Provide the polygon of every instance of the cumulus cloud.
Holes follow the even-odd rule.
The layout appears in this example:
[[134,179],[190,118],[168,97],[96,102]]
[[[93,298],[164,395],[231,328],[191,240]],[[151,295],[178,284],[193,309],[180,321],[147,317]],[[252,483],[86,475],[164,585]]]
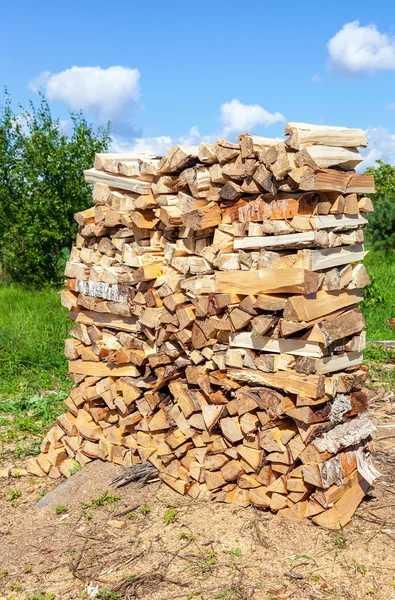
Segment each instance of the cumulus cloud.
[[209,135],[201,135],[200,131],[196,126],[192,126],[187,134],[180,136],[175,143],[185,145],[197,145],[203,142],[210,143],[214,141],[217,136],[215,134]]
[[260,125],[266,126],[271,125],[277,122],[286,120],[280,112],[270,113],[258,104],[252,105],[248,105],[241,103],[238,99],[234,99],[229,102],[222,104],[220,108],[220,119],[223,129],[223,135],[225,136],[237,133],[250,132]]
[[374,23],[362,27],[357,19],[356,21],[345,24],[339,32],[328,41],[329,61],[329,67],[335,72],[346,75],[354,75],[382,70],[395,70],[395,38],[389,36],[380,32]]
[[65,103],[70,109],[86,111],[93,114],[98,123],[104,123],[109,120],[115,123],[119,121],[128,121],[131,109],[135,106],[140,94],[139,80],[140,76],[139,70],[121,66],[113,66],[103,70],[100,66],[92,67],[82,67],[74,66],[69,69],[53,74],[46,71],[42,73],[36,78],[30,81],[30,88],[37,92],[41,88],[49,100],[55,100]]
[[168,149],[177,144],[182,145],[198,145],[203,141],[209,143],[213,142],[217,136],[213,135],[202,136],[199,130],[196,126],[190,128],[189,133],[179,136],[181,137],[173,137],[165,135],[154,137],[138,137],[129,142],[113,137],[111,148],[111,152],[118,152],[131,153],[149,151],[155,153],[160,156],[164,155]]
[[47,83],[51,76],[51,75],[50,71],[44,71],[38,76],[30,80],[29,84],[29,88],[33,91],[37,93],[39,91],[44,89]]
[[369,141],[368,148],[360,150],[364,157],[363,162],[358,167],[358,171],[363,172],[368,166],[374,166],[376,161],[380,159],[389,164],[395,165],[395,134],[391,134],[387,128],[379,127],[377,128],[370,128],[365,131],[365,134]]
[[113,137],[110,149],[111,152],[132,153],[145,152],[149,151],[161,156],[165,154],[170,147],[174,145],[173,140],[170,136],[163,135],[163,136],[154,137],[136,138],[131,141],[123,141],[113,136]]

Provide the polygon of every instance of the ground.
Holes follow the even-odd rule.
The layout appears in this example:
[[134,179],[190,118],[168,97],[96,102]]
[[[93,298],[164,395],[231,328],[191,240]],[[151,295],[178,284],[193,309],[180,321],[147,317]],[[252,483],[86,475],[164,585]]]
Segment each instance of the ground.
[[[390,389],[380,386],[370,390],[370,413],[377,426],[375,464],[382,474],[373,491],[360,506],[351,523],[340,533],[327,532],[310,523],[295,524],[253,507],[241,508],[219,503],[200,502],[178,495],[165,485],[155,482],[143,488],[128,486],[116,490],[110,483],[121,469],[116,465],[95,461],[75,474],[65,483],[26,476],[3,480],[0,496],[0,598],[38,600],[54,598],[66,600],[86,597],[96,585],[100,590],[99,597],[150,600],[235,598],[248,600],[303,599],[354,600],[371,597],[382,600],[395,599],[395,397]],[[22,464],[23,460],[4,452],[0,464]]]

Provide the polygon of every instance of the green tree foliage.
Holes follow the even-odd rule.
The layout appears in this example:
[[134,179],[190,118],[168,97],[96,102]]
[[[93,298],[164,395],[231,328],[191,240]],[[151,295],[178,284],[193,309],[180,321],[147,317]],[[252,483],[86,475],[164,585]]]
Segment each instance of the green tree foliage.
[[0,273],[2,280],[10,280],[27,285],[42,286],[46,284],[57,285],[61,282],[66,253],[71,246],[76,230],[74,214],[89,207],[91,203],[91,188],[84,182],[83,171],[93,165],[94,153],[107,150],[110,142],[109,127],[95,131],[80,112],[70,114],[72,132],[69,136],[64,132],[59,120],[52,118],[48,103],[42,95],[38,108],[31,103],[28,109],[22,108],[18,115],[13,112],[10,99],[6,92],[5,101],[0,113]]
[[376,194],[372,196],[373,198],[378,197],[382,197],[389,195],[395,200],[395,167],[385,163],[381,160],[377,160],[376,163],[378,166],[373,167],[369,167],[365,172],[367,174],[373,175],[375,182]]
[[368,241],[374,250],[382,250],[386,251],[395,250],[395,167],[378,160],[377,167],[371,167],[366,170],[366,174],[372,174],[375,180],[376,194],[371,196],[374,203],[374,213],[369,214],[369,224],[366,231]]

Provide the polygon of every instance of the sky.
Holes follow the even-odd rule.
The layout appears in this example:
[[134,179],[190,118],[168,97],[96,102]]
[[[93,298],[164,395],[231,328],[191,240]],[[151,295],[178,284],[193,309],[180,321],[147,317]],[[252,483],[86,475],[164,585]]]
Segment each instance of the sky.
[[0,84],[7,87],[15,104],[27,105],[29,99],[36,101],[38,89],[46,95],[54,115],[67,125],[68,111],[81,109],[96,126],[111,120],[113,127],[113,149],[117,151],[152,150],[161,154],[174,143],[195,144],[221,137],[231,140],[245,132],[274,137],[283,135],[285,122],[292,121],[363,128],[370,142],[365,155],[364,167],[380,158],[395,165],[395,8],[391,0],[383,0],[377,5],[365,0],[333,1],[329,3],[251,0],[244,3],[231,0],[206,2],[162,2],[83,0],[54,1],[3,0],[0,27]]

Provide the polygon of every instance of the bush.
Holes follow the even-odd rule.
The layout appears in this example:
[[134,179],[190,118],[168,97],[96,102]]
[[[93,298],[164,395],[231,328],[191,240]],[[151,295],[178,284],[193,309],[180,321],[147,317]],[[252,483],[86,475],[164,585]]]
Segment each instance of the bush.
[[374,201],[374,212],[369,214],[368,219],[369,223],[366,232],[366,237],[373,250],[382,250],[387,251],[395,249],[395,193],[392,198],[387,194],[382,197],[377,197]]
[[77,229],[73,214],[91,206],[91,188],[84,180],[83,171],[92,166],[95,153],[107,150],[110,141],[109,127],[95,131],[81,113],[70,113],[72,129],[70,136],[66,135],[59,120],[52,118],[48,103],[42,95],[37,109],[31,102],[28,110],[21,108],[20,114],[14,114],[7,92],[4,105],[0,113],[0,254],[1,276],[3,280],[38,286],[45,284],[57,285],[61,282],[66,258]]
[[373,250],[382,250],[387,251],[395,248],[395,168],[379,160],[376,167],[371,167],[366,170],[366,174],[370,174],[374,176],[376,190],[376,194],[371,195],[374,205],[375,212],[370,214],[368,218],[369,224],[366,230],[366,237]]

